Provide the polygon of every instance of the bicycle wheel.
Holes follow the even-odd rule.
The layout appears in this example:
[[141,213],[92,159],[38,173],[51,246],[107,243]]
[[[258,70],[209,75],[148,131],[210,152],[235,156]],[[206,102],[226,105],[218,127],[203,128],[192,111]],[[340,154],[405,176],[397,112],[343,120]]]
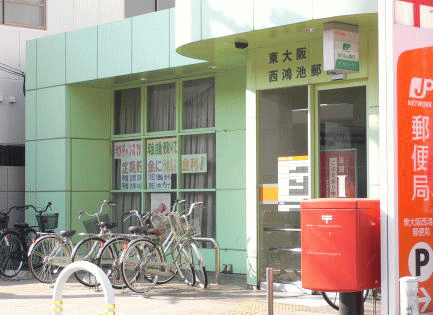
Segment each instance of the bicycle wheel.
[[11,278],[17,275],[21,270],[23,266],[25,254],[24,250],[24,246],[18,234],[14,231],[6,231],[1,235],[0,244],[0,274],[7,278]]
[[96,263],[107,275],[111,283],[113,288],[118,289],[122,289],[126,287],[126,285],[122,277],[120,266],[120,260],[123,250],[126,249],[131,239],[124,237],[116,237],[106,242],[102,248],[99,252],[97,256]]
[[196,279],[194,271],[194,267],[192,255],[192,249],[189,243],[185,243],[181,245],[177,261],[176,261],[179,273],[179,274],[185,283],[189,286],[194,286]]
[[197,245],[195,243],[191,243],[192,255],[194,271],[195,275],[196,283],[200,288],[206,288],[208,284],[208,279],[206,270],[204,260],[199,250]]
[[[339,292],[321,292],[322,295],[326,302],[333,308],[337,310],[339,310]],[[364,290],[363,293],[363,301],[365,302],[366,298],[367,299],[369,292],[369,290]]]
[[138,239],[131,242],[123,253],[121,259],[121,264],[122,276],[125,283],[132,291],[139,293],[143,293],[152,289],[158,283],[158,271],[164,268],[163,261],[163,257],[160,251],[153,242],[145,239]]
[[44,283],[54,283],[61,271],[65,267],[70,263],[71,249],[70,247],[62,238],[55,235],[47,235],[38,239],[32,246],[29,252],[29,266],[30,270],[37,280]]
[[[99,237],[95,236],[93,237],[89,237],[82,240],[75,246],[72,252],[71,259],[72,262],[79,261],[87,261],[92,263],[96,263],[96,258],[99,251],[103,246],[105,242],[105,240]],[[74,273],[74,277],[82,284],[88,287],[93,287],[98,284],[96,278],[92,273],[82,270],[81,270]]]
[[30,247],[36,240],[39,236],[35,230],[30,228],[25,230],[25,237],[26,249],[27,251]]

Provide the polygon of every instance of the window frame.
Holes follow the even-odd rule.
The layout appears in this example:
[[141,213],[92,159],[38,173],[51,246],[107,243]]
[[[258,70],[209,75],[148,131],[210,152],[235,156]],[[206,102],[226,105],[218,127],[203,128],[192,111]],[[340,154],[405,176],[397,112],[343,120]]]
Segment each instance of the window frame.
[[[31,29],[46,30],[47,18],[47,5],[46,0],[41,0],[42,2],[41,3],[37,3],[29,1],[23,0],[3,0],[1,1],[2,13],[2,21],[0,24],[10,26],[27,28]],[[41,26],[32,25],[16,23],[13,23],[5,21],[5,3],[10,3],[22,5],[27,6],[39,7],[43,8],[43,25]]]
[[[112,143],[120,141],[137,140],[141,140],[143,149],[143,187],[139,190],[125,190],[117,189],[112,185],[110,193],[117,195],[124,193],[141,193],[141,210],[143,213],[149,211],[151,193],[170,193],[176,196],[177,199],[181,199],[188,195],[196,193],[209,194],[213,194],[215,211],[216,213],[216,164],[215,167],[215,184],[210,188],[183,188],[183,174],[181,168],[181,163],[183,148],[182,140],[185,136],[209,134],[213,134],[215,138],[215,160],[217,155],[216,134],[216,126],[212,127],[189,129],[183,129],[183,82],[208,78],[214,79],[214,109],[216,117],[216,79],[215,75],[208,74],[199,76],[187,76],[185,77],[151,82],[147,81],[113,88],[113,96],[116,91],[134,88],[140,88],[141,94],[141,133],[114,135],[114,116],[112,121],[112,131],[110,140]],[[176,184],[175,188],[167,189],[148,189],[147,174],[147,141],[151,139],[158,139],[160,138],[176,138],[177,153],[176,154],[177,163],[176,178]],[[175,83],[176,98],[175,111],[175,129],[163,131],[148,131],[148,89],[150,86],[170,84]],[[112,182],[114,183],[115,162],[113,152],[112,155]],[[216,222],[213,222],[214,228],[210,232],[215,233],[216,229]],[[114,98],[113,97],[112,113],[114,114]]]

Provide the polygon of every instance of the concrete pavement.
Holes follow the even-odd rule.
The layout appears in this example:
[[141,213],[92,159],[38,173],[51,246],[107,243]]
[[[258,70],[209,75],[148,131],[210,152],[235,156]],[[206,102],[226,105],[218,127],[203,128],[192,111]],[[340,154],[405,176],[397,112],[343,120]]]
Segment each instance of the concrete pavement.
[[[245,275],[227,274],[221,274],[221,285],[210,284],[207,289],[192,288],[175,280],[167,284],[155,287],[146,295],[136,294],[126,289],[122,291],[116,290],[115,301],[117,315],[148,314],[204,314],[208,315],[221,314],[268,314],[267,292],[263,290],[253,290],[247,289]],[[27,274],[22,280],[10,280],[0,279],[0,314],[14,315],[33,314],[41,315],[52,314],[52,287],[38,282]],[[320,295],[312,295],[304,293],[300,288],[295,288],[289,292],[274,292],[274,314],[296,314],[301,315],[324,314],[339,314],[328,305]],[[70,278],[63,290],[63,314],[86,315],[94,315],[105,314],[104,294],[84,287]],[[375,314],[380,315],[380,301],[379,301],[376,313],[373,313],[371,297],[365,302],[365,314]],[[214,278],[211,272],[210,277],[210,283],[214,283]]]

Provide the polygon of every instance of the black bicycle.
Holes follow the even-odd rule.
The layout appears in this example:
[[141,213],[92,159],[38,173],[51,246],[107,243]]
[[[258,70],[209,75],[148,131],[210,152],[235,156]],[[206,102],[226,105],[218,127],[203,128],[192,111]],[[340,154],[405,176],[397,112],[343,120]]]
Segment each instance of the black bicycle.
[[[30,208],[34,209],[38,214],[36,215],[39,224],[40,220],[44,221],[42,213],[48,210],[51,206],[51,202],[48,202],[47,206],[42,210],[38,210],[34,205],[16,206],[9,208],[7,212],[0,213],[0,222],[7,223],[4,227],[5,229],[0,237],[0,275],[9,278],[15,277],[24,267],[28,265],[27,260],[27,252],[32,243],[38,236],[38,232],[26,223],[16,223],[12,229],[7,229],[7,224],[9,220],[9,214],[13,209],[23,211]],[[38,224],[41,232],[45,232],[45,225]]]
[[[339,292],[321,292],[322,295],[326,302],[333,308],[337,310],[339,310]],[[369,292],[369,290],[364,290],[363,293],[363,301],[365,302],[368,296]]]

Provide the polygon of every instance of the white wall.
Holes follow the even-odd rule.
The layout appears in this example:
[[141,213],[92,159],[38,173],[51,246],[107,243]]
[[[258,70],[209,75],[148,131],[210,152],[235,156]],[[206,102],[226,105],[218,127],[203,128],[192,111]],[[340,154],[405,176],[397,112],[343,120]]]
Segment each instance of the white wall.
[[[47,11],[46,30],[40,30],[0,25],[0,62],[7,65],[25,72],[26,41],[40,37],[92,26],[105,23],[124,18],[124,0],[47,0]],[[25,97],[23,91],[23,79],[0,70],[0,145],[13,144],[17,145],[25,143]],[[14,206],[24,205],[25,199],[24,193],[25,185],[24,167],[10,167],[0,166],[0,210]],[[10,221],[10,225],[16,222],[22,222],[25,216],[15,211]],[[8,102],[11,96],[15,97],[16,103]]]
[[[36,30],[32,29],[0,25],[0,62],[25,72],[26,41],[40,37],[92,26],[124,18],[124,0],[47,0],[47,30]],[[6,100],[0,103],[0,144],[24,144],[25,139],[24,116],[25,103],[22,86],[23,80],[19,77],[12,75],[0,70],[0,95]],[[10,96],[16,97],[17,102],[13,104],[6,102]]]

